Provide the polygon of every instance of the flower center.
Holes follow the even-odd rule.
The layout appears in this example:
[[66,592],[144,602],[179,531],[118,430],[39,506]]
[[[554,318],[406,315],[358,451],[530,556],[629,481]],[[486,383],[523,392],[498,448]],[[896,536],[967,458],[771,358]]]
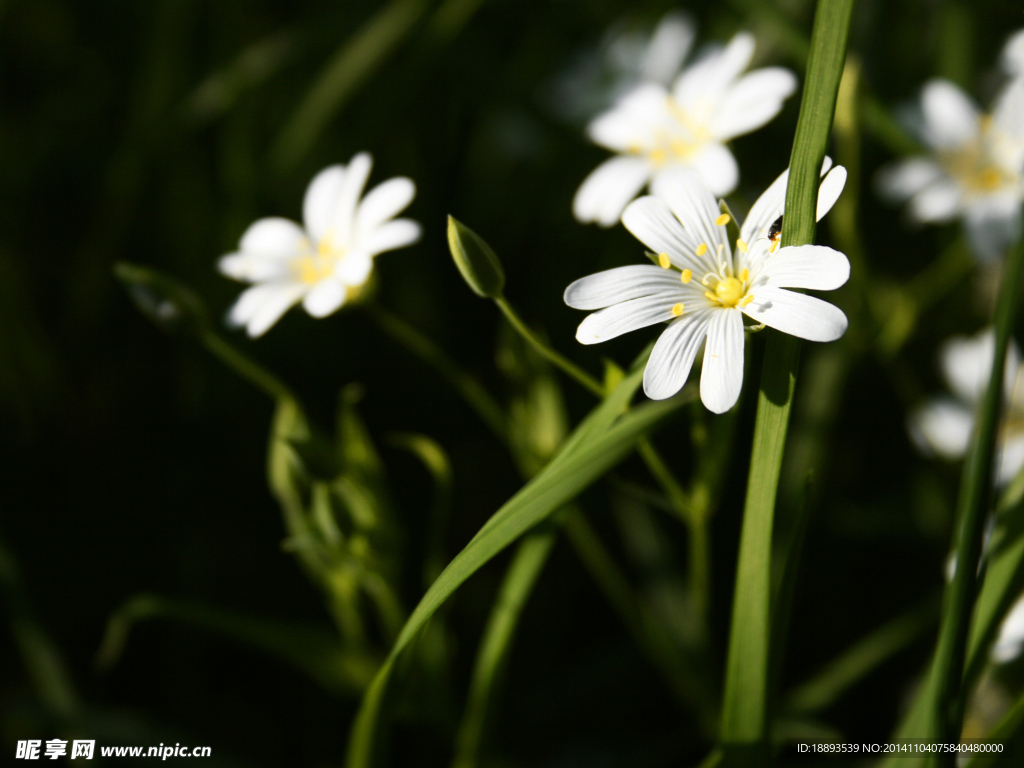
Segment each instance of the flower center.
[[308,241],[304,241],[300,246],[302,253],[293,263],[293,268],[299,280],[307,285],[314,285],[331,276],[346,254],[345,249],[334,246],[329,236],[325,236],[318,244],[315,252],[311,247]]
[[734,277],[726,277],[718,283],[715,289],[715,294],[718,300],[722,305],[730,307],[735,306],[743,298],[744,292],[743,282]]

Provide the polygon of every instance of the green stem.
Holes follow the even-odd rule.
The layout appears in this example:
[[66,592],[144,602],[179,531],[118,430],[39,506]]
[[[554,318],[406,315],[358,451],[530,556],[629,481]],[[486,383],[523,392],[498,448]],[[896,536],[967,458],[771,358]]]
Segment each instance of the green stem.
[[600,398],[605,395],[605,389],[601,384],[582,369],[549,346],[531,329],[523,321],[504,297],[497,297],[494,301],[515,330],[527,341],[531,344],[540,355],[574,379],[582,386]]
[[[958,503],[956,543],[957,569],[945,592],[942,618],[932,674],[934,696],[931,715],[935,735],[948,740],[958,740],[961,733],[965,693],[961,685],[965,651],[974,603],[978,589],[977,572],[985,523],[991,504],[993,469],[996,436],[1003,398],[1003,375],[1018,297],[1018,289],[1024,269],[1024,240],[1008,258],[995,313],[995,347],[991,373],[979,415],[977,428],[970,452],[964,466]],[[941,756],[938,764],[953,766],[956,757]]]
[[217,334],[207,329],[203,329],[200,333],[200,342],[206,349],[228,367],[232,369],[242,377],[247,380],[274,400],[280,400],[284,399],[296,401],[290,389],[274,375],[239,351]]
[[383,330],[425,362],[439,372],[456,390],[493,433],[504,443],[507,438],[506,416],[502,409],[475,377],[465,371],[440,347],[410,324],[373,302],[369,302],[364,305],[369,314]]
[[[771,549],[775,501],[800,353],[799,340],[773,331],[767,340],[753,443],[749,479],[741,535],[725,681],[720,736],[728,765],[764,765],[767,761],[767,721],[769,668]],[[803,95],[791,159],[782,246],[807,244],[814,242],[816,201],[820,168],[828,141],[844,62],[853,0],[820,0],[815,15]]]

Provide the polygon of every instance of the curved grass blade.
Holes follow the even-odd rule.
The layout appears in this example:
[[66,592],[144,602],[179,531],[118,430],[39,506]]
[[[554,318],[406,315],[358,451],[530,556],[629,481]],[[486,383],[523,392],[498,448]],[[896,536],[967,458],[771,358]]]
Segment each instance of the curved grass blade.
[[[759,765],[767,760],[767,693],[769,682],[770,594],[771,546],[774,508],[800,349],[799,340],[773,331],[767,340],[740,545],[726,673],[720,737],[727,765]],[[783,246],[813,243],[816,227],[815,214],[819,172],[829,137],[843,67],[853,0],[819,0],[815,16],[803,95],[791,159],[782,238]]]
[[686,399],[680,398],[643,404],[625,414],[610,429],[595,435],[595,427],[611,422],[625,407],[642,380],[642,366],[621,382],[568,439],[565,446],[549,465],[494,514],[437,579],[414,610],[380,671],[368,690],[355,720],[350,737],[347,762],[348,768],[368,768],[372,763],[379,718],[391,671],[397,659],[433,614],[464,581],[508,545],[573,498],[627,455],[634,447],[639,437],[674,412]]
[[189,602],[142,594],[131,598],[112,614],[108,622],[104,638],[96,657],[96,665],[102,669],[110,669],[121,656],[131,629],[139,622],[158,618],[174,620],[206,630],[277,658],[306,674],[327,690],[352,696],[360,694],[370,682],[380,663],[380,659],[363,651],[356,652],[343,648],[332,634],[314,626],[289,625],[279,622],[254,618]]

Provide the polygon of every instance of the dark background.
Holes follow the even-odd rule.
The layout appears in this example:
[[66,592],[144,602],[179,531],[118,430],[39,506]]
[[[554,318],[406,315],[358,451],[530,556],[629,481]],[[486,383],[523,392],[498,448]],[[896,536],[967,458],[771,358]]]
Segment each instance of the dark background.
[[[0,8],[0,534],[21,571],[28,607],[9,591],[10,623],[30,610],[63,658],[84,709],[124,728],[123,744],[210,744],[218,760],[237,765],[339,765],[357,701],[326,693],[290,668],[245,647],[167,620],[138,625],[115,669],[100,675],[92,664],[109,614],[134,593],[151,592],[257,616],[329,624],[319,596],[280,545],[283,525],[262,473],[272,403],[195,345],[166,336],[140,315],[111,274],[119,259],[161,268],[194,288],[220,317],[241,289],[213,269],[251,221],[266,214],[299,218],[304,187],[318,170],[367,149],[376,158],[371,185],[398,174],[413,177],[419,192],[408,213],[425,227],[422,243],[378,259],[379,301],[431,337],[499,393],[505,385],[492,362],[500,315],[465,287],[446,252],[445,214],[453,213],[485,237],[505,262],[509,300],[565,354],[597,374],[602,355],[626,364],[654,334],[641,331],[597,349],[579,347],[572,336],[582,315],[563,306],[562,289],[579,276],[642,258],[642,248],[626,231],[579,225],[571,218],[571,195],[604,156],[554,104],[554,78],[596,49],[611,24],[651,26],[671,3],[484,1],[456,33],[439,31],[436,2],[332,116],[308,150],[284,168],[275,158],[276,141],[337,49],[385,4],[362,2],[8,0]],[[959,469],[917,457],[903,429],[908,406],[942,387],[934,363],[937,344],[951,332],[974,333],[988,317],[975,278],[965,278],[935,303],[895,360],[870,352],[876,328],[849,291],[837,294],[869,352],[857,357],[842,390],[837,417],[827,425],[783,680],[798,683],[856,639],[939,590]],[[678,765],[699,760],[706,746],[565,544],[559,542],[524,615],[490,749],[503,766]],[[355,308],[318,322],[295,310],[256,343],[233,331],[232,340],[295,387],[316,421],[329,426],[340,386],[357,381],[366,387],[360,410],[376,439],[396,430],[428,433],[448,451],[454,467],[455,504],[447,543],[452,556],[521,483],[504,451],[442,381]],[[986,105],[997,82],[990,74],[1005,36],[1024,22],[1016,3],[861,0],[856,8],[850,49],[861,58],[865,88],[886,108],[913,97],[929,75],[950,75]],[[871,194],[870,175],[894,153],[865,131],[858,227],[874,287],[898,286],[928,265],[957,235],[955,226],[912,232]],[[762,335],[755,337],[734,452],[714,526],[713,644],[722,662]],[[886,737],[930,648],[930,632],[857,684],[822,720],[853,738]],[[698,24],[698,42],[724,40],[743,27],[758,35],[758,62],[802,67],[775,23],[809,34],[812,3],[736,2],[687,5]],[[0,726],[7,755],[18,738],[53,738],[60,727],[41,699],[13,633],[2,633]],[[743,176],[733,200],[743,210],[787,164],[799,104],[795,96],[769,126],[732,144]],[[458,591],[448,617],[455,639],[452,714],[460,712],[473,656],[506,557],[501,557]],[[430,478],[406,453],[382,447],[406,540],[406,606],[419,598],[420,537]],[[446,765],[456,719],[435,723],[412,715],[397,724],[392,765]],[[264,44],[260,81],[228,86],[221,100],[209,98],[209,82],[256,44]],[[657,442],[684,479],[689,466],[689,411],[662,430]],[[621,549],[603,483],[582,497],[591,520],[615,553]],[[686,550],[683,530],[661,514],[661,528],[681,570]],[[590,396],[562,381],[573,421],[592,407]],[[799,480],[783,486],[781,521],[793,507]],[[615,474],[649,483],[633,459]],[[805,370],[822,350],[806,345]],[[806,428],[798,402],[794,432]]]

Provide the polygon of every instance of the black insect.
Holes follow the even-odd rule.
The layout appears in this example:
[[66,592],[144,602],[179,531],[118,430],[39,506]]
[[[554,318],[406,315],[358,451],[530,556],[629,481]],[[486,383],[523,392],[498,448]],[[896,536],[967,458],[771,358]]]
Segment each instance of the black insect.
[[772,224],[768,230],[767,237],[774,245],[777,245],[781,236],[783,217],[781,214]]

